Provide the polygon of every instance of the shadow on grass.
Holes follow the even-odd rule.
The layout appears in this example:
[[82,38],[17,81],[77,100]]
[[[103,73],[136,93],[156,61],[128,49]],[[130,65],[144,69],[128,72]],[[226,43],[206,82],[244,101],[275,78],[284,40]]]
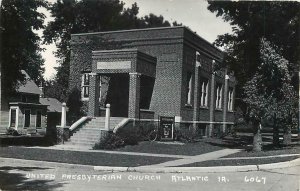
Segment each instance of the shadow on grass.
[[2,147],[14,145],[15,146],[41,146],[46,147],[53,146],[52,140],[51,142],[48,137],[34,137],[16,136],[12,136],[10,137],[0,137],[0,146]]
[[224,148],[237,149],[243,149],[247,151],[252,149],[252,147],[248,145],[252,144],[252,139],[248,137],[245,138],[245,137],[237,139],[231,138],[233,137],[227,138],[229,137],[225,137],[221,139],[219,138],[211,138],[205,139],[202,141],[213,146],[216,146]]
[[279,150],[285,150],[292,149],[296,147],[299,147],[300,145],[299,143],[295,143],[297,144],[285,145],[274,146],[273,144],[264,145],[263,148],[264,151]]
[[48,180],[34,179],[31,180],[25,177],[27,176],[21,173],[10,173],[9,170],[13,170],[30,171],[41,169],[45,169],[47,168],[33,167],[10,167],[4,166],[6,167],[0,167],[0,189],[5,190],[39,190],[48,191],[62,187],[63,183],[56,183],[52,180]]
[[[251,137],[246,136],[244,137],[245,136],[237,138],[229,137],[231,138],[226,137],[221,139],[214,138],[204,139],[203,143],[204,142],[213,146],[216,146],[224,148],[237,149],[242,149],[246,151],[251,151],[253,146],[252,147],[253,142],[253,138]],[[276,146],[270,143],[271,144],[265,144],[262,146],[262,150],[265,151],[284,150],[292,149],[295,147],[299,147],[300,145],[299,143],[293,143],[290,145],[285,145],[281,144],[278,146]]]

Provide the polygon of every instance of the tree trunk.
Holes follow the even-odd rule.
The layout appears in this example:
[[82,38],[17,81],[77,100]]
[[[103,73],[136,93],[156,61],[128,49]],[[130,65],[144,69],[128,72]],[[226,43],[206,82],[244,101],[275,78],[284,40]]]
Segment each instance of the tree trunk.
[[283,144],[286,146],[291,144],[291,128],[289,125],[288,128],[287,126],[284,132],[283,139]]
[[252,150],[256,152],[261,151],[262,151],[262,139],[260,125],[259,126],[257,129],[257,130],[254,135],[253,140],[253,148]]
[[277,124],[276,123],[276,113],[274,116],[273,131],[273,146],[275,147],[279,147],[279,129]]

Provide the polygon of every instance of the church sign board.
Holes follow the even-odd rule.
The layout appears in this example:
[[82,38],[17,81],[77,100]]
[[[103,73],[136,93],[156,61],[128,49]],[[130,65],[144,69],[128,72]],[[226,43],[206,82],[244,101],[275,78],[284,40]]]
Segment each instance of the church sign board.
[[172,117],[159,116],[159,124],[161,135],[161,140],[173,140],[174,138],[174,125],[175,119],[176,118]]

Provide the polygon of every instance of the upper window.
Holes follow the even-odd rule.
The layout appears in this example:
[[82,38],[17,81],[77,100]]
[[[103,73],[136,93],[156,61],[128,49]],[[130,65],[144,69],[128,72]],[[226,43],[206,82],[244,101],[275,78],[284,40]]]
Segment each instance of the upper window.
[[233,111],[233,88],[229,88],[228,95],[228,111]]
[[204,79],[201,79],[200,85],[201,91],[200,106],[207,107],[208,105],[208,83],[209,85],[208,81],[209,83],[208,79],[202,78]]
[[82,84],[81,82],[82,91],[81,96],[82,94],[82,99],[88,99],[89,97],[89,73],[85,73],[83,74],[82,75]]
[[223,89],[222,84],[217,84],[216,89],[216,109],[222,109],[222,95]]
[[187,74],[187,82],[186,80],[187,84],[186,86],[187,88],[186,92],[187,100],[187,104],[191,104],[192,92],[192,74],[193,73],[189,72]]

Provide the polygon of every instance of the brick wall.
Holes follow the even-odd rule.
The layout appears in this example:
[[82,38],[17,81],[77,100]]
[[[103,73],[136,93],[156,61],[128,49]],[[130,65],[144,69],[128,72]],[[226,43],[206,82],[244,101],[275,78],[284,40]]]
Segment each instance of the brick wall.
[[[183,27],[177,27],[173,28],[150,29],[108,32],[72,35],[71,59],[70,74],[70,89],[75,88],[80,88],[80,80],[79,75],[82,71],[91,69],[92,57],[92,51],[99,50],[108,50],[130,48],[136,48],[140,51],[157,58],[156,71],[156,75],[150,107],[150,110],[157,112],[154,114],[169,116],[182,116],[182,120],[192,120],[194,106],[193,97],[194,91],[191,92],[192,94],[191,106],[186,106],[186,95],[187,73],[192,73],[192,80],[194,85],[195,59],[196,51],[200,52],[201,58],[201,70],[200,75],[211,81],[212,65],[212,60],[216,60],[217,62],[221,62],[223,57],[223,53],[204,40],[187,29]],[[200,109],[199,121],[209,121],[209,105],[215,103],[215,98],[208,101],[208,108]],[[225,71],[219,71],[216,75],[216,81],[224,84]],[[216,121],[222,121],[222,111],[217,111],[215,115]],[[232,121],[232,114],[228,114],[228,120]],[[209,88],[209,98],[212,93]],[[222,101],[224,101],[224,94]]]
[[[149,31],[144,31],[124,33],[113,33],[109,35],[107,33],[95,35],[72,36],[72,47],[70,73],[70,89],[75,88],[80,88],[80,78],[77,76],[84,70],[88,70],[91,66],[91,54],[92,50],[98,50],[124,48],[137,48],[141,51],[157,58],[156,76],[150,110],[155,110],[160,115],[180,115],[180,105],[174,103],[180,103],[181,97],[180,93],[182,88],[180,87],[182,68],[181,70],[182,52],[182,40],[178,39],[182,33],[182,29],[180,28],[173,33],[169,30],[157,31],[153,33],[149,33]],[[97,41],[107,38],[107,40],[116,40],[117,42],[109,46],[102,46],[92,43],[91,39],[95,40],[95,38],[99,39]],[[158,39],[159,37],[167,38],[168,39]],[[141,40],[136,41],[137,37]],[[167,37],[173,36],[173,38],[169,38]]]

